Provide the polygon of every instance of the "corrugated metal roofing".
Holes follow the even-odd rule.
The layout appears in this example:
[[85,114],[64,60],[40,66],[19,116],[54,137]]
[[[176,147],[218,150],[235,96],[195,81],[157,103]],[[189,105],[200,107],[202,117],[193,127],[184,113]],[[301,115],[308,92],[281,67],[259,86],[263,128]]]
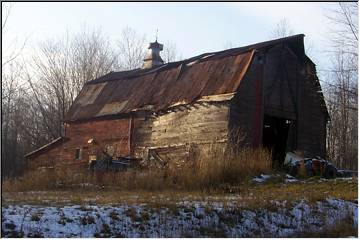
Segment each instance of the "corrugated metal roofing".
[[99,78],[89,82],[85,85],[66,116],[65,121],[73,121],[118,114],[123,113],[127,113],[141,109],[145,110],[158,111],[163,110],[179,102],[186,103],[191,103],[205,96],[224,94],[235,92],[244,76],[256,50],[265,50],[282,42],[286,41],[290,46],[294,45],[294,51],[303,54],[303,35],[297,35],[289,37],[270,41],[239,48],[236,48],[214,53],[207,53],[182,61],[170,63],[149,69],[137,69],[129,71],[117,72],[112,72]]

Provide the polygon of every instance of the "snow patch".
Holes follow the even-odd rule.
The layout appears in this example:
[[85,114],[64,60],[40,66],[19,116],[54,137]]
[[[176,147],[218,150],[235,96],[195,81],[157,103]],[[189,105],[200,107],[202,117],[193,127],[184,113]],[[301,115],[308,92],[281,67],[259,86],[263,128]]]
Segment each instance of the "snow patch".
[[271,175],[269,175],[261,174],[260,176],[256,177],[255,176],[252,180],[255,182],[262,183],[266,181],[271,178]]
[[135,204],[131,205],[123,204],[117,206],[77,205],[58,207],[44,207],[28,205],[12,205],[2,208],[2,228],[4,237],[84,237],[88,238],[97,237],[129,237],[133,238],[144,237],[156,238],[161,237],[283,237],[294,236],[297,232],[310,231],[319,231],[325,226],[330,226],[345,218],[352,217],[354,226],[358,225],[358,218],[357,203],[336,199],[327,199],[326,201],[318,202],[311,204],[303,200],[295,203],[289,209],[286,202],[272,201],[272,209],[264,209],[248,210],[231,203],[226,204],[218,202],[210,203],[206,201],[189,201],[185,200],[172,207],[160,207],[156,208],[142,204]]

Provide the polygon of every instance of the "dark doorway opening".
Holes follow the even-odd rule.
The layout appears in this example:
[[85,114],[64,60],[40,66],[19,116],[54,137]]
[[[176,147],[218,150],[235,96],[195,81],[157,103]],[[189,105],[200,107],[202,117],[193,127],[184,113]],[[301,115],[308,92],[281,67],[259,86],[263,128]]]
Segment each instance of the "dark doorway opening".
[[267,148],[272,151],[273,167],[277,168],[281,167],[284,161],[287,148],[288,136],[290,126],[292,121],[288,119],[276,117],[268,115],[264,115],[263,128],[263,147]]

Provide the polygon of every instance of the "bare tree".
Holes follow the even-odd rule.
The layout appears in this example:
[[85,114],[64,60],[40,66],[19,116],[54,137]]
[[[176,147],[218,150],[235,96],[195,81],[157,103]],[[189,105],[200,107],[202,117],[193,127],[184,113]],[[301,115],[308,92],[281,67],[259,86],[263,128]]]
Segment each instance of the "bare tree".
[[334,7],[327,10],[328,11],[326,15],[329,20],[331,24],[330,30],[332,46],[336,49],[345,49],[350,50],[345,52],[355,55],[359,53],[356,51],[358,47],[358,2],[339,2],[337,6]]
[[164,48],[161,54],[163,59],[165,63],[177,61],[179,61],[183,59],[182,55],[179,52],[175,43],[170,41],[166,41],[164,44]]
[[[294,35],[294,30],[293,30],[289,20],[287,18],[283,18],[277,23],[275,28],[270,32],[269,38],[271,39],[288,37],[289,36]],[[304,43],[306,47],[305,48],[306,55],[310,56],[311,58],[315,58],[314,53],[314,46],[308,38],[307,37],[305,43]]]
[[2,155],[1,160],[3,164],[4,176],[13,176],[21,172],[23,164],[23,155],[32,149],[30,140],[26,132],[27,128],[26,125],[31,123],[34,118],[28,118],[27,114],[31,107],[31,98],[28,97],[26,85],[22,82],[23,72],[23,65],[16,61],[12,61],[6,66],[8,71],[2,73],[2,132],[1,130],[2,139],[1,143],[2,149]]
[[72,83],[75,87],[76,96],[81,89],[85,82],[99,77],[102,75],[118,68],[118,55],[114,49],[109,39],[104,35],[100,29],[91,31],[87,30],[84,27],[83,31],[76,35],[72,41],[71,46],[70,70],[71,72],[70,77],[73,81]]
[[330,41],[332,48],[330,52],[333,60],[331,69],[328,70],[327,81],[324,83],[326,100],[331,120],[328,131],[327,142],[327,147],[329,158],[335,162],[338,167],[345,168],[357,169],[357,108],[357,90],[358,68],[357,64],[358,56],[358,3],[347,3],[338,3],[337,7],[329,10],[327,16],[330,22]]
[[23,64],[19,61],[27,40],[20,41],[18,37],[13,38],[9,37],[8,26],[13,7],[13,3],[2,3],[2,86],[2,100],[1,105],[2,109],[1,114],[2,118],[1,135],[1,147],[2,151],[1,156],[3,171],[2,179],[4,177],[17,175],[21,171],[23,162],[23,155],[25,151],[29,150],[26,140],[23,136],[24,123],[27,123],[25,112],[28,108],[25,98],[27,88],[22,80],[23,72]]
[[139,68],[142,66],[143,62],[146,52],[146,43],[145,36],[138,33],[133,29],[129,27],[125,27],[122,31],[121,38],[117,41],[117,45],[119,49],[120,65],[120,70],[129,70]]
[[272,30],[270,34],[270,38],[281,38],[293,35],[294,33],[291,26],[289,21],[287,18],[283,18],[277,23],[276,27]]
[[8,20],[11,12],[12,6],[13,6],[12,3],[5,4],[5,2],[2,6],[2,30],[4,30],[6,25],[7,25]]
[[354,79],[355,75],[350,71],[346,71],[349,59],[343,54],[340,51],[334,58],[333,68],[329,75],[329,79],[331,79],[332,84],[326,86],[325,91],[328,109],[331,119],[328,131],[328,156],[340,167],[355,168],[355,164],[354,160],[357,160],[357,93],[351,90],[357,85],[356,79]]
[[63,38],[55,40],[48,40],[40,44],[38,54],[33,57],[33,70],[27,72],[34,72],[34,75],[28,74],[27,79],[32,93],[43,119],[43,123],[47,130],[47,132],[51,138],[55,138],[61,135],[62,129],[61,121],[64,119],[65,115],[75,99],[85,82],[101,76],[115,69],[117,62],[117,57],[108,39],[103,36],[100,30],[87,31],[86,29],[71,38],[68,33]]
[[11,12],[13,8],[13,3],[2,3],[2,39],[3,37],[2,46],[2,66],[3,68],[10,63],[20,56],[20,55],[24,48],[26,44],[28,39],[27,37],[23,40],[20,41],[18,37],[15,37],[11,39],[8,38],[8,27],[9,19],[11,15]]

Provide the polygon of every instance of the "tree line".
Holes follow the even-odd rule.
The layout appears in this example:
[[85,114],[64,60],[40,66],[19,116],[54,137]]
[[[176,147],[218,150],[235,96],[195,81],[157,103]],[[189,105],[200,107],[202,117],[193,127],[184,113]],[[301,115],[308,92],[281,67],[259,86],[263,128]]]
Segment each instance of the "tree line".
[[328,19],[330,23],[329,36],[331,47],[329,54],[332,61],[330,69],[326,69],[322,83],[327,105],[331,120],[328,125],[327,138],[327,150],[328,158],[332,160],[336,166],[342,168],[357,169],[358,159],[358,2],[339,2],[336,8],[329,9]]

